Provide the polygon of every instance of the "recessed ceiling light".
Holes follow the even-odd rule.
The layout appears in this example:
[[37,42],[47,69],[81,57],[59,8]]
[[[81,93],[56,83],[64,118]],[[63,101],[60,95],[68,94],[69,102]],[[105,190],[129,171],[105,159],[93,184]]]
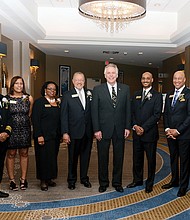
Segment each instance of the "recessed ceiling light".
[[152,63],[150,62],[147,64],[152,65]]
[[65,53],[69,53],[69,50],[64,50]]
[[110,60],[113,60],[115,58],[111,57],[110,56]]
[[159,3],[155,3],[154,6],[156,7],[160,7],[162,5]]
[[129,53],[125,52],[122,54],[126,55]]
[[139,54],[137,55],[143,55],[143,52],[141,51],[137,53]]

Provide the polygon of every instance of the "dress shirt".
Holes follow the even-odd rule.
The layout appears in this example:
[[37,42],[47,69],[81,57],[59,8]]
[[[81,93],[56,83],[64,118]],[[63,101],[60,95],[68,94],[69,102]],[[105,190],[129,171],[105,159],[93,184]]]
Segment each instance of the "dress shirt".
[[116,82],[113,86],[109,84],[110,83],[107,83],[109,92],[112,99],[112,87],[114,87],[114,89],[117,96],[117,84]]
[[85,110],[85,108],[86,102],[84,89],[82,88],[79,92],[79,89],[75,88],[77,92],[78,96],[79,94],[79,100],[81,95],[82,97],[82,101],[80,100]]

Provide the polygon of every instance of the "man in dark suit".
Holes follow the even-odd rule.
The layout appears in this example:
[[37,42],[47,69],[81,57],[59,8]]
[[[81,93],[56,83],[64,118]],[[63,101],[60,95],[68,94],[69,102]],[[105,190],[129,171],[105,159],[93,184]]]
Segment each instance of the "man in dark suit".
[[77,168],[78,158],[80,155],[80,181],[85,187],[90,188],[91,184],[87,175],[89,164],[91,152],[93,138],[93,134],[91,116],[91,105],[92,95],[90,90],[85,90],[84,87],[85,82],[85,78],[84,74],[80,72],[76,72],[73,76],[72,83],[73,81],[74,88],[67,92],[63,95],[63,99],[61,107],[61,128],[64,142],[68,145],[68,176],[67,180],[69,189],[74,190],[75,188],[75,184],[77,180]]
[[[7,141],[11,133],[12,128],[11,127],[10,117],[9,113],[8,104],[8,100],[0,94],[0,185],[2,180],[3,175],[4,163],[5,158],[7,149]],[[9,196],[9,194],[4,192],[0,191],[0,198],[4,198]]]
[[[188,189],[190,170],[190,91],[185,85],[186,79],[184,71],[176,71],[173,76],[173,84],[175,88],[172,92],[168,93],[166,97],[164,116],[164,126],[169,148],[170,153],[171,173],[172,175],[171,180],[169,183],[162,186],[163,189],[168,189],[172,187],[176,187],[180,186],[177,195],[179,197],[186,195],[187,187]],[[180,161],[180,178],[179,175],[179,159]]]
[[162,108],[162,94],[157,92],[152,88],[153,78],[152,74],[150,72],[146,72],[142,74],[141,81],[143,88],[135,93],[132,102],[132,116],[133,138],[133,182],[126,187],[130,188],[144,184],[143,183],[143,179],[144,157],[144,152],[146,152],[147,159],[148,163],[148,177],[146,181],[146,185],[145,190],[146,193],[150,193],[153,189],[154,179],[155,175],[156,161],[156,154],[157,142],[159,137],[158,126],[158,122],[161,116]]
[[105,68],[104,73],[107,83],[96,86],[93,91],[92,110],[92,118],[93,124],[94,134],[97,140],[98,156],[98,174],[100,187],[99,188],[99,192],[105,192],[109,184],[108,172],[109,154],[109,149],[111,141],[113,145],[113,167],[112,186],[119,192],[123,192],[122,181],[122,175],[124,152],[125,139],[129,136],[131,127],[130,120],[131,116],[130,111],[130,96],[129,87],[123,84],[117,83],[116,80],[118,77],[118,67],[114,64],[108,64]]

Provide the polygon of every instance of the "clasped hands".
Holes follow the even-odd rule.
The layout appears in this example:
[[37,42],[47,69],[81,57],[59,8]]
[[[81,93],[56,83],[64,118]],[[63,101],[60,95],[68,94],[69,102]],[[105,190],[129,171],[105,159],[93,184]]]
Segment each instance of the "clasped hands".
[[[101,141],[102,137],[102,132],[100,131],[98,131],[94,133],[95,138],[99,141]],[[125,140],[130,134],[130,130],[126,129],[125,128],[124,135]]]
[[176,138],[179,134],[180,133],[176,130],[178,129],[170,129],[170,128],[166,130],[165,133],[167,138],[169,138],[176,139]]
[[142,136],[144,132],[144,129],[140,126],[136,125],[133,127],[136,132],[138,136]]
[[2,132],[1,134],[0,132],[0,142],[4,142],[9,136],[6,132]]

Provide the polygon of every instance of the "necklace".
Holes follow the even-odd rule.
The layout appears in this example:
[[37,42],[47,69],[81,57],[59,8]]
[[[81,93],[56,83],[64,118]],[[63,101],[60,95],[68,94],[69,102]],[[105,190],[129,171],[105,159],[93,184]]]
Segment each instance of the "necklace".
[[45,98],[49,101],[47,102],[54,103],[55,102],[55,98],[52,99],[47,97]]

